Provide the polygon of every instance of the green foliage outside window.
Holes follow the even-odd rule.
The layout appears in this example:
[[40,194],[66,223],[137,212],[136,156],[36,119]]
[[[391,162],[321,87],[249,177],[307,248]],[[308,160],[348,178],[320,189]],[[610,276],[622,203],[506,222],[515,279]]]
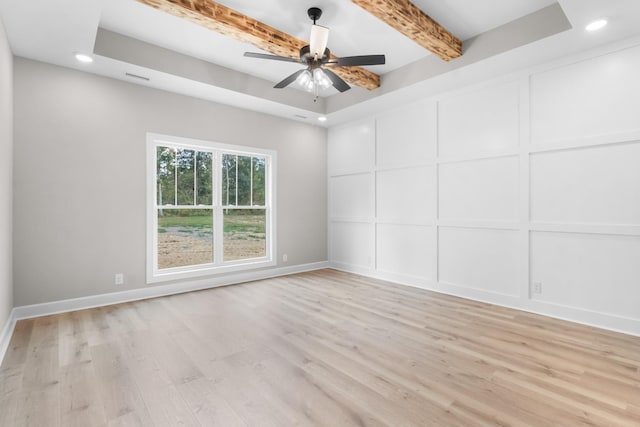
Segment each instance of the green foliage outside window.
[[261,206],[265,205],[265,159],[260,157],[241,156],[230,154],[224,154],[222,160],[222,204],[226,206]]
[[[267,228],[266,187],[266,157],[249,156],[220,152],[215,157],[213,152],[181,147],[156,146],[157,221],[157,267],[161,269],[193,265],[210,264],[214,262],[214,218],[222,228],[222,245],[218,246],[223,262],[266,257]],[[215,214],[216,208],[223,208],[220,216]],[[216,167],[214,156],[219,162]],[[219,175],[223,179],[217,182]]]

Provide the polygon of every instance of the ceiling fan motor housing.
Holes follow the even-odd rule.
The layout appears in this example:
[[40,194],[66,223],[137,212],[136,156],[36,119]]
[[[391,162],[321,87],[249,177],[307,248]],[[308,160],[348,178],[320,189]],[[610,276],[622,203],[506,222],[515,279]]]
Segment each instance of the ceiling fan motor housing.
[[300,50],[300,61],[308,65],[310,69],[319,68],[326,60],[330,58],[330,49],[326,48],[322,57],[316,60],[311,56],[310,51],[310,45],[305,45]]

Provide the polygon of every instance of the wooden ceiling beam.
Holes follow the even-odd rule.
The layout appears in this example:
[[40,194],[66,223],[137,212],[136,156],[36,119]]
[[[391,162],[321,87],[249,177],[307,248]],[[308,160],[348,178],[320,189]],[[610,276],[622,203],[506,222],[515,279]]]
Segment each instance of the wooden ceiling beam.
[[[240,41],[249,43],[260,49],[277,55],[299,59],[299,50],[308,43],[247,16],[227,7],[209,0],[137,0],[137,1],[180,18],[187,20],[223,35],[228,36]],[[332,67],[331,69],[348,83],[371,90],[380,86],[380,76],[361,67]]]
[[389,25],[393,28],[446,61],[454,59],[462,55],[462,44],[460,40],[408,0],[353,0],[351,1]]

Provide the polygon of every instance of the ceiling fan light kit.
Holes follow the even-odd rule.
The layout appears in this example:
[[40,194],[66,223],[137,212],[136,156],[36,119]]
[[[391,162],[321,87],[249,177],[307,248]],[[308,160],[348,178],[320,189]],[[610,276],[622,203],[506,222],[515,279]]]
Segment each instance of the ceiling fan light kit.
[[297,83],[308,91],[312,93],[316,89],[316,97],[318,94],[318,89],[323,90],[329,88],[332,84],[332,83],[324,72],[324,71],[319,68],[317,68],[312,71],[306,69],[300,74],[296,80]]
[[385,55],[368,55],[333,58],[327,46],[328,41],[329,29],[316,24],[323,11],[315,6],[307,10],[309,18],[314,22],[311,28],[309,44],[301,47],[298,60],[289,57],[251,52],[245,52],[244,56],[255,58],[299,63],[306,65],[306,69],[296,71],[275,85],[274,88],[284,88],[295,82],[308,91],[314,93],[316,102],[319,92],[333,86],[341,93],[351,88],[339,75],[325,67],[337,66],[344,67],[385,64]]

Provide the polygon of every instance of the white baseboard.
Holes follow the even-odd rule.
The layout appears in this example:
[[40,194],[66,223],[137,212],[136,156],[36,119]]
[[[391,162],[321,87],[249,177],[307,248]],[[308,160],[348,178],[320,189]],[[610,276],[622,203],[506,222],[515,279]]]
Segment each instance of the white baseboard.
[[446,283],[440,283],[438,288],[433,291],[446,294],[519,310],[580,324],[640,337],[640,320],[569,306],[525,298],[490,293]]
[[17,307],[12,310],[0,335],[0,363],[4,358],[17,320],[30,318],[102,306],[223,286],[322,269],[330,268],[403,285],[507,307],[631,335],[640,336],[640,320],[626,318],[574,308],[525,299],[513,298],[497,298],[490,294],[471,293],[441,284],[436,284],[431,281],[423,281],[414,282],[410,276],[379,273],[369,268],[360,268],[337,263],[318,262],[246,273],[240,273],[212,279],[204,279],[163,285],[159,285],[126,291]]
[[328,268],[329,262],[321,262],[233,274],[207,279],[202,279],[164,285],[155,285],[137,289],[85,297],[57,301],[17,307],[13,308],[0,336],[0,365],[4,358],[17,320],[25,319],[60,313],[109,305],[169,295],[224,286],[287,275]]
[[439,293],[510,308],[585,325],[636,336],[640,336],[640,319],[629,318],[567,306],[518,297],[491,293],[441,282],[436,283],[428,280],[414,281],[409,276],[391,275],[371,269],[334,262],[330,262],[330,268],[407,286],[419,288]]
[[10,313],[8,318],[0,334],[0,365],[3,360],[10,343],[10,342],[16,323],[14,308]]
[[13,308],[15,320],[18,320],[103,306],[193,291],[206,289],[259,280],[280,276],[316,270],[330,267],[328,262],[313,263],[232,274],[211,278],[186,281],[163,285],[151,285],[143,288],[64,300],[38,304],[17,307]]
[[330,268],[340,271],[357,274],[361,276],[368,277],[379,280],[382,280],[396,284],[427,290],[432,290],[437,291],[432,279],[425,279],[414,276],[381,271],[366,267],[358,267],[336,262],[330,261]]

